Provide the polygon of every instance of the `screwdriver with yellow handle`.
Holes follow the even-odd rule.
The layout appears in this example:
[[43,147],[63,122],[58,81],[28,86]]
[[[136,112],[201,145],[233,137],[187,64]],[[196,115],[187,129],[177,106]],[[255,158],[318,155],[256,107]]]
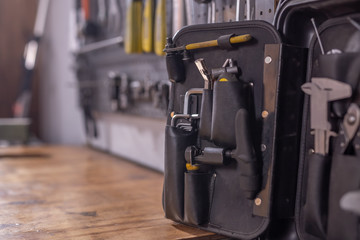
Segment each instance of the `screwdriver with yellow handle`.
[[163,52],[164,46],[165,48],[167,34],[166,29],[166,0],[158,0],[157,3],[155,17],[155,35],[154,48],[156,55],[161,56],[165,55],[164,50]]
[[154,0],[145,0],[145,4],[143,13],[142,34],[142,39],[143,37],[142,44],[142,50],[147,53],[152,52],[153,52],[154,46],[154,4],[155,4]]
[[137,53],[141,53],[142,51],[142,43],[141,45],[142,37],[142,33],[141,29],[142,23],[142,0],[131,0],[127,2],[126,22],[125,33],[124,49],[127,54]]
[[[208,41],[193,43],[188,44],[183,46],[171,48],[167,48],[162,51],[166,52],[173,52],[187,50],[193,50],[200,49],[204,48],[215,47],[219,46],[219,38],[217,39]],[[243,34],[245,35],[240,35],[231,37],[229,40],[229,42],[230,44],[234,44],[246,42],[250,41],[252,38],[250,34]],[[222,37],[221,35],[220,39]]]

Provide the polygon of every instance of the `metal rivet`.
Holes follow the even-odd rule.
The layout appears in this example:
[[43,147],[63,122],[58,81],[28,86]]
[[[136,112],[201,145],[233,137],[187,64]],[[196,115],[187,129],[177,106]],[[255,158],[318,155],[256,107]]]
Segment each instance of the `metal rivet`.
[[309,154],[314,154],[315,152],[315,150],[313,149],[309,149]]
[[342,147],[346,146],[345,145],[345,143],[341,142],[340,145]]
[[217,175],[216,174],[215,172],[213,175],[213,176],[215,179]]
[[263,201],[259,198],[256,198],[255,201],[254,201],[256,206],[260,206],[262,202]]
[[358,149],[356,150],[360,149],[360,145],[356,144],[355,147],[355,149]]
[[265,62],[266,64],[270,64],[272,62],[272,58],[269,56],[268,55],[265,59]]
[[355,116],[351,114],[351,116],[350,114],[347,120],[348,123],[352,125],[356,122],[356,117]]
[[262,152],[266,151],[267,148],[265,144],[261,144],[261,150]]
[[262,112],[262,118],[267,118],[269,114],[269,112],[265,110],[263,111]]

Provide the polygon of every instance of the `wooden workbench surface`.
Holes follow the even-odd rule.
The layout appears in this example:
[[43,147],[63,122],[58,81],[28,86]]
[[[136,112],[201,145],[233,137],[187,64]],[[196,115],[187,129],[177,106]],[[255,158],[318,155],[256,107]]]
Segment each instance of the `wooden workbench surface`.
[[192,228],[177,224],[164,218],[161,203],[161,196],[163,181],[162,174],[143,168],[115,157],[86,148],[49,146],[45,147],[30,147],[0,148],[0,239],[115,239],[203,239],[220,239],[221,237]]

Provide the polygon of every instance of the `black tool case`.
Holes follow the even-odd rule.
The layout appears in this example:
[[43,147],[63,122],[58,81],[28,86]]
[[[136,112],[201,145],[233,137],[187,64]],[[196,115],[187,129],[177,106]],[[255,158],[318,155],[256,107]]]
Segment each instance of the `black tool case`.
[[[172,83],[168,125],[166,129],[164,203],[165,215],[170,219],[233,237],[248,239],[253,239],[263,234],[269,226],[274,207],[281,209],[278,213],[287,217],[292,215],[294,204],[300,126],[302,94],[298,91],[304,79],[306,51],[301,48],[283,45],[277,31],[268,23],[257,21],[192,26],[183,29],[174,37],[174,45],[180,46],[190,43],[216,39],[220,36],[231,34],[239,35],[250,34],[253,38],[248,42],[238,44],[228,49],[212,48],[195,50],[185,54],[188,59],[179,62],[185,70],[184,78]],[[210,137],[205,133],[201,137],[199,127],[201,119],[195,120],[180,119],[176,124],[172,124],[174,115],[183,114],[186,93],[192,89],[203,88],[204,81],[193,61],[202,57],[210,69],[221,68],[227,59],[232,59],[239,69],[238,77],[244,86],[240,86],[234,82],[215,82],[213,94],[212,114],[208,123],[210,127],[204,124],[212,133]],[[241,142],[252,148],[255,155],[252,174],[248,176],[243,172],[247,163],[226,157],[213,164],[201,164],[198,170],[186,170],[185,152],[188,147],[195,146],[200,149],[209,148],[215,151],[233,150],[237,147],[236,140],[235,125],[239,125],[249,131],[248,138],[251,142]],[[281,186],[282,200],[273,202],[276,182],[274,175],[275,168],[280,170],[278,176],[285,174],[286,184]],[[189,108],[191,114],[201,114],[202,94],[190,95]],[[246,108],[248,115],[246,122],[235,123],[237,111]],[[246,193],[247,188],[252,188],[251,178],[259,186],[254,186],[253,195]],[[279,122],[292,122],[280,127]],[[289,56],[282,62],[283,56]],[[280,89],[287,89],[286,93]],[[209,154],[210,158],[216,154]]]
[[[167,61],[169,77],[172,82],[166,130],[163,205],[166,217],[177,222],[240,239],[311,239],[304,228],[303,213],[303,205],[307,189],[304,185],[308,174],[306,168],[306,154],[313,143],[308,126],[308,100],[304,101],[304,94],[300,88],[310,77],[313,68],[312,63],[313,49],[311,40],[314,32],[309,18],[314,18],[319,24],[335,17],[343,17],[357,11],[359,2],[317,1],[287,1],[280,6],[277,13],[274,26],[262,21],[249,21],[188,26],[180,30],[168,44]],[[220,46],[184,51],[180,46],[217,39]],[[232,37],[250,33],[252,40],[234,44],[227,44]],[[212,89],[207,88],[203,75],[211,75],[215,80]],[[202,74],[197,67],[198,62],[203,63]]]

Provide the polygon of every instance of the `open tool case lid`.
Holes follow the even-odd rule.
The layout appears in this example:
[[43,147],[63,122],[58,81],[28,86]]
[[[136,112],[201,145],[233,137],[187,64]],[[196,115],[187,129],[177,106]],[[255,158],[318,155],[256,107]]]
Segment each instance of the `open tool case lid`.
[[[175,47],[183,46],[192,43],[217,39],[221,36],[232,34],[237,35],[250,34],[253,38],[247,42],[235,44],[231,48],[225,49],[214,47],[194,50],[185,54],[186,60],[182,61],[185,73],[184,78],[172,83],[171,90],[168,123],[166,131],[164,199],[165,216],[173,220],[232,237],[247,239],[253,239],[269,231],[270,219],[274,217],[286,219],[293,216],[295,188],[296,184],[298,134],[300,122],[302,94],[296,91],[303,81],[306,53],[304,49],[282,45],[281,38],[272,25],[262,21],[251,21],[189,26],[182,29],[175,35],[173,42]],[[194,144],[202,148],[211,147],[215,148],[221,145],[198,136],[198,125],[188,132],[171,125],[174,115],[183,113],[185,96],[189,89],[203,88],[204,81],[193,60],[200,58],[204,59],[209,69],[222,67],[226,59],[232,59],[239,67],[239,78],[249,85],[251,106],[249,111],[251,120],[247,124],[252,136],[253,146],[258,163],[261,185],[254,196],[249,198],[242,189],[242,165],[233,160],[221,166],[212,166],[201,173],[194,173],[185,168],[186,161],[184,157],[186,147]],[[198,114],[201,110],[201,94],[190,98],[191,106],[190,112]],[[218,118],[220,132],[230,127],[235,133],[235,126],[226,126],[228,116],[213,115],[213,119]],[[223,94],[221,98],[231,100],[231,94],[242,94],[241,92],[235,93],[230,90],[229,95]],[[292,124],[280,126],[279,122],[288,121],[293,118]],[[274,191],[280,192],[282,200],[275,199]],[[213,106],[218,109],[228,109],[231,105]],[[280,166],[280,172],[274,177],[275,166]],[[282,183],[277,180],[284,177],[287,179],[287,184]],[[195,212],[201,212],[199,217]],[[189,204],[192,200],[197,203]],[[204,200],[204,195],[209,197]],[[168,72],[172,71],[168,66]]]
[[[331,130],[338,133],[336,137],[331,137],[329,151],[324,157],[316,153],[314,136],[311,132],[310,119],[311,112],[310,103],[310,96],[306,95],[304,103],[304,109],[301,148],[299,164],[296,211],[296,224],[299,237],[306,240],[325,239],[359,239],[359,217],[351,212],[346,211],[340,207],[340,200],[347,192],[358,190],[360,181],[360,167],[359,156],[353,153],[346,153],[340,154],[338,150],[342,136],[339,126],[343,119],[343,114],[339,113],[339,106],[343,107],[355,99],[347,99],[328,103],[330,113],[327,120],[331,125]],[[335,80],[339,83],[349,84],[353,89],[353,98],[356,94],[359,78],[360,47],[359,43],[360,33],[349,21],[348,17],[360,23],[360,1],[334,1],[324,3],[315,2],[304,5],[297,6],[297,14],[310,22],[310,18],[314,17],[319,26],[318,32],[326,54],[321,53],[318,37],[314,36],[307,40],[309,47],[308,68],[306,81],[310,83],[313,78],[327,78]],[[312,9],[311,13],[304,14],[306,9]],[[327,88],[333,88],[328,83]]]

